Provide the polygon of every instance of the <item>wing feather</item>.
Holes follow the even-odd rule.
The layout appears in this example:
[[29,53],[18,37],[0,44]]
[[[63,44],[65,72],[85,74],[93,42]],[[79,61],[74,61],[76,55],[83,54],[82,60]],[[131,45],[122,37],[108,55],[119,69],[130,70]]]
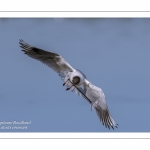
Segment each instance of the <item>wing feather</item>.
[[40,61],[51,68],[58,73],[60,73],[66,71],[71,71],[69,72],[73,71],[73,69],[71,65],[61,56],[59,54],[47,51],[40,49],[28,44],[22,40],[20,40],[20,46],[23,50],[22,51],[30,57],[31,57]]
[[117,129],[118,124],[115,122],[110,113],[107,106],[104,93],[103,92],[101,89],[95,86],[90,83],[88,83],[86,87],[86,95],[90,100],[92,102],[92,106],[94,107],[99,118],[102,123],[105,127],[110,129],[110,128],[114,129],[115,126]]

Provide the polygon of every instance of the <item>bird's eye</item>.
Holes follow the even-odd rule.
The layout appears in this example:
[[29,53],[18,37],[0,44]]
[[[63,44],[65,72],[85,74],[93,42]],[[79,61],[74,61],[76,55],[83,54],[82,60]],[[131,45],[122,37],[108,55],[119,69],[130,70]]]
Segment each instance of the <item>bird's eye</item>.
[[73,83],[76,85],[80,83],[80,78],[78,76],[74,76],[76,77],[73,77]]

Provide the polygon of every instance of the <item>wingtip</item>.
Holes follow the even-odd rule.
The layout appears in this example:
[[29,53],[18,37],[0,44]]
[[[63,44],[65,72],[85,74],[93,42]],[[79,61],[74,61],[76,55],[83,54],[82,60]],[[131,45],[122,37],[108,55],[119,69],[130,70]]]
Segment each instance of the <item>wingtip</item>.
[[19,39],[20,48],[24,43],[25,42],[21,39]]
[[28,53],[24,50],[20,50],[24,52],[24,54],[26,54]]
[[19,43],[23,42],[23,40],[21,39],[19,39]]

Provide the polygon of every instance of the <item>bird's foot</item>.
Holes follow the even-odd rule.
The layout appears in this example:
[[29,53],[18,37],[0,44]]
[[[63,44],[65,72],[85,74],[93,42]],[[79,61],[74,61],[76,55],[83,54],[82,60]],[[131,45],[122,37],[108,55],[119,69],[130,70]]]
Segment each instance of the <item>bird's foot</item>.
[[67,80],[63,83],[63,86],[66,84],[69,79]]
[[66,91],[70,90],[71,89],[73,85],[72,86],[66,89]]

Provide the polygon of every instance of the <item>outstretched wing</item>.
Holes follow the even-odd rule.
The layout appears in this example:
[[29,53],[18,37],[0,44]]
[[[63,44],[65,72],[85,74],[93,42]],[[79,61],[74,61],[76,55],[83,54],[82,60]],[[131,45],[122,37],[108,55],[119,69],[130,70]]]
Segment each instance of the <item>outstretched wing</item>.
[[68,71],[72,72],[73,70],[73,69],[69,63],[61,56],[58,54],[51,52],[46,51],[35,47],[28,44],[22,40],[20,40],[20,47],[24,49],[22,51],[30,57],[31,57],[40,61],[48,66],[58,73],[63,73],[64,71]]
[[68,88],[71,87],[71,90],[77,94],[81,96],[83,95],[77,90],[78,89],[74,87],[70,81],[67,81],[69,79],[70,71],[71,73],[74,69],[63,57],[56,53],[46,51],[35,47],[28,44],[22,40],[20,40],[20,47],[24,49],[22,51],[30,57],[38,60],[45,64],[51,68],[58,73],[61,78],[64,82],[66,82],[66,84],[65,84]]
[[89,82],[86,86],[86,97],[91,101],[92,105],[95,109],[98,116],[103,125],[105,125],[105,127],[110,129],[110,126],[113,130],[115,126],[117,129],[118,124],[115,122],[110,114],[106,103],[105,96],[102,90],[99,88],[95,86],[90,83]]

